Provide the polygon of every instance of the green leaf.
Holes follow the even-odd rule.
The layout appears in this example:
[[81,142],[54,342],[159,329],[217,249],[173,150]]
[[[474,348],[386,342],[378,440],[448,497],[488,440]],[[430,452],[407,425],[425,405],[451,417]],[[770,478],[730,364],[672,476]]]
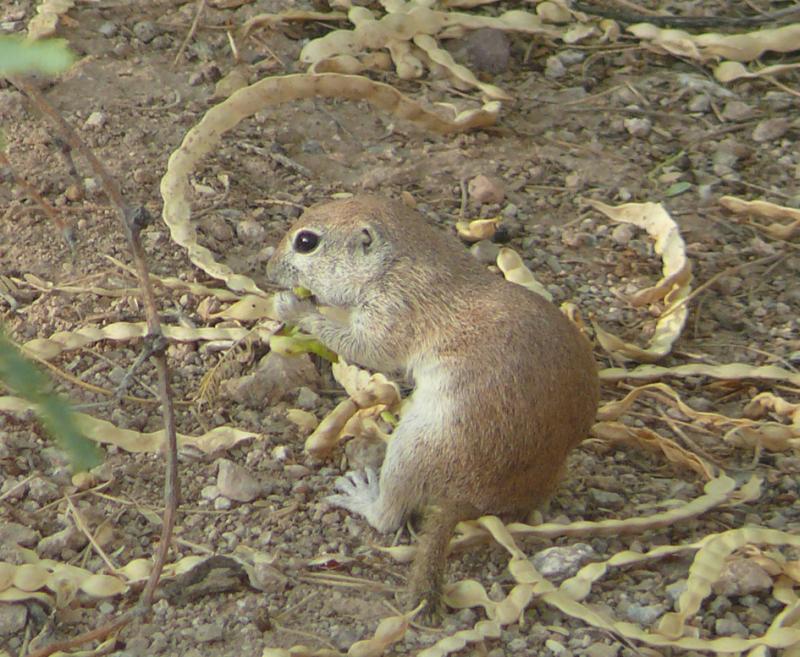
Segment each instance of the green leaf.
[[693,185],[689,182],[685,181],[679,181],[670,186],[666,191],[665,194],[668,197],[673,197],[681,194],[691,189]]
[[30,41],[14,36],[0,36],[0,76],[4,76],[36,72],[53,75],[68,69],[75,60],[75,56],[69,49],[66,41],[62,39],[52,39],[37,41]]
[[286,331],[288,335],[275,334],[270,336],[269,343],[271,350],[285,356],[296,356],[305,353],[312,353],[332,363],[338,362],[338,355],[326,347],[314,337],[299,332],[295,327]]
[[70,406],[58,395],[48,390],[48,380],[32,363],[22,356],[17,347],[0,330],[0,382],[7,386],[31,404],[35,413],[47,431],[67,454],[70,460],[73,470],[77,472],[87,470],[101,463],[101,451],[96,444],[85,437],[79,429]]

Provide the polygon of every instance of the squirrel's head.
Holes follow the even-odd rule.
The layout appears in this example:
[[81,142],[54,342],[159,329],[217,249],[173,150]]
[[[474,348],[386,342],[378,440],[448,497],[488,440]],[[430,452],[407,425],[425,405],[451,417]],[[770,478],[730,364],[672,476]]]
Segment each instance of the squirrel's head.
[[308,289],[321,304],[347,306],[357,303],[363,290],[373,281],[385,275],[393,260],[393,242],[390,228],[384,219],[385,205],[375,201],[370,197],[358,197],[350,199],[319,204],[309,208],[292,226],[277,247],[267,266],[267,274],[272,282],[287,288],[300,286]]

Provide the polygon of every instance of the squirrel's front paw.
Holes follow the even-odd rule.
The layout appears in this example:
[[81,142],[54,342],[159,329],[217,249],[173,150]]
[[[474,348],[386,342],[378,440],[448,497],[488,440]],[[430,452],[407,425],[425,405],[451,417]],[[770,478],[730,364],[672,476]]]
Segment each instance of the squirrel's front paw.
[[335,487],[341,494],[326,496],[326,501],[332,505],[346,509],[352,512],[370,519],[371,512],[379,496],[379,483],[378,476],[375,470],[368,467],[365,472],[357,471],[350,471],[343,476],[336,478]]
[[299,299],[294,292],[290,290],[286,290],[275,294],[273,298],[275,314],[278,320],[290,323],[298,323],[303,319],[318,312],[314,303],[309,299]]

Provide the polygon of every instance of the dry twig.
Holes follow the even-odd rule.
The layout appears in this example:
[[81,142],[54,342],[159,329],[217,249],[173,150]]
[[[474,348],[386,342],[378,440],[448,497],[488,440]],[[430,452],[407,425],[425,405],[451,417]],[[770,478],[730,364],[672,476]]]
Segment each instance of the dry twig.
[[155,591],[168,554],[177,508],[178,492],[177,443],[174,412],[166,356],[167,341],[163,333],[144,252],[140,238],[140,231],[147,224],[149,216],[143,208],[133,209],[126,204],[119,186],[108,170],[61,115],[43,96],[35,86],[22,78],[15,77],[10,80],[56,127],[59,133],[72,148],[82,154],[100,180],[125,231],[136,269],[146,314],[148,334],[145,339],[157,372],[159,396],[167,439],[166,453],[165,502],[162,531],[152,570],[136,607],[101,627],[64,641],[53,643],[31,653],[27,657],[46,657],[57,651],[69,650],[91,641],[101,640],[118,631],[137,617],[146,614],[152,605]]

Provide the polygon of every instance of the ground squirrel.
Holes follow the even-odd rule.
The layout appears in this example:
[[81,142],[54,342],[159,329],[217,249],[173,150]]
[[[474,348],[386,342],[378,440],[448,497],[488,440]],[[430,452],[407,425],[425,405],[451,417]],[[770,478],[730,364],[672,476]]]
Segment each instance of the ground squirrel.
[[[588,341],[556,307],[539,296],[488,271],[450,235],[434,227],[405,205],[374,196],[358,196],[313,206],[298,219],[277,247],[267,266],[268,278],[284,288],[305,287],[314,297],[301,299],[289,290],[275,295],[277,318],[300,326],[347,360],[384,372],[402,370],[413,378],[415,389],[390,440],[380,474],[352,472],[336,481],[339,493],[328,500],[363,517],[382,533],[399,528],[411,512],[423,511],[423,534],[410,579],[411,602],[427,600],[427,612],[433,619],[439,612],[447,545],[457,521],[487,514],[518,518],[548,499],[560,479],[568,452],[587,435],[598,405],[598,376]],[[346,309],[336,320],[321,315],[316,304]]]

